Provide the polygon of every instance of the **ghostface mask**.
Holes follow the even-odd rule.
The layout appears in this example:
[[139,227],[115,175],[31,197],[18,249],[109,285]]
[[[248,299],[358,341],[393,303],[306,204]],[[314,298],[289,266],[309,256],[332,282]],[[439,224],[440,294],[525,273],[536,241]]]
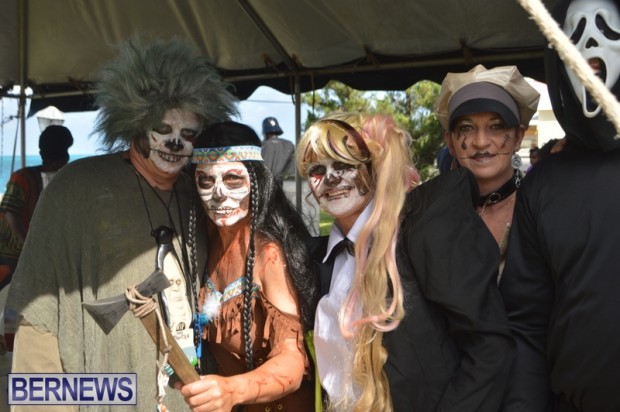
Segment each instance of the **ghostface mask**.
[[[620,15],[616,4],[611,0],[574,0],[568,7],[563,27],[565,34],[569,36],[579,51],[588,62],[593,71],[602,79],[606,87],[611,90],[618,80],[620,73]],[[592,118],[599,114],[601,108],[592,98],[576,75],[567,66],[567,73],[573,89],[580,102],[584,116]]]

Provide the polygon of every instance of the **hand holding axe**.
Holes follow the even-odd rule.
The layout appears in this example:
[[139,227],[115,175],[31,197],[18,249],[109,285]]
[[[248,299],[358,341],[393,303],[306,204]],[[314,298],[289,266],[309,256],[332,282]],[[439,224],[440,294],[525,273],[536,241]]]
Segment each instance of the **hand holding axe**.
[[[184,385],[199,380],[199,375],[189,361],[187,357],[174,338],[167,327],[160,328],[156,311],[152,311],[140,318],[145,328],[157,346],[159,351],[164,355],[168,349],[168,362],[180,380]],[[121,318],[129,309],[129,303],[125,294],[81,304],[107,335],[111,331]],[[162,291],[170,285],[169,280],[161,270],[157,269],[145,280],[135,287],[141,296],[150,297]],[[166,347],[165,342],[161,334],[165,333],[169,347]]]

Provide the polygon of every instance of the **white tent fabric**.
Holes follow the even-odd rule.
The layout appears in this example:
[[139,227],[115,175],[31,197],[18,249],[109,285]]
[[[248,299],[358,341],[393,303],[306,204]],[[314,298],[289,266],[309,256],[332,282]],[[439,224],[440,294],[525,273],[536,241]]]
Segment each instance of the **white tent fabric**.
[[[360,90],[403,90],[423,78],[440,82],[449,71],[465,71],[478,64],[489,66],[516,64],[524,75],[544,81],[543,52],[547,42],[516,0],[0,0],[0,96],[6,95],[13,85],[32,87],[31,114],[49,105],[54,105],[64,112],[93,109],[89,97],[100,64],[114,55],[113,47],[135,33],[165,37],[176,35],[189,39],[196,44],[234,87],[239,99],[247,98],[258,86],[265,85],[296,96],[296,136],[300,135],[300,118],[299,93],[323,87],[330,79],[338,80]],[[22,154],[25,150],[25,115],[22,110]],[[544,0],[545,7],[552,8],[559,0]],[[301,203],[301,191],[297,190],[296,202]]]
[[[390,89],[405,88],[424,78],[440,81],[447,71],[466,70],[478,63],[490,65],[517,64],[524,73],[542,80],[542,50],[547,42],[516,0],[173,0],[0,0],[0,92],[4,94],[10,85],[23,83],[33,87],[35,97],[65,96],[83,89],[96,78],[97,68],[114,53],[112,46],[139,32],[162,36],[176,35],[191,39],[236,87],[241,98],[245,98],[259,85],[269,85],[284,92],[293,93],[293,79],[297,78],[303,91],[321,87],[332,77],[360,89]],[[545,0],[545,5],[551,8],[558,0]],[[62,104],[53,103],[66,112]]]

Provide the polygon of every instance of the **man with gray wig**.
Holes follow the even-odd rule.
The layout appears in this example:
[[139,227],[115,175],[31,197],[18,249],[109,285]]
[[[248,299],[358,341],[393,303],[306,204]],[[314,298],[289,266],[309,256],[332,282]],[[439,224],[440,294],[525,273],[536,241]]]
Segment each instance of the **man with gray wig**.
[[[111,153],[75,161],[61,171],[41,197],[11,287],[7,304],[21,315],[13,357],[13,372],[80,373],[137,373],[137,410],[154,410],[161,398],[157,399],[158,378],[153,368],[161,357],[145,329],[131,316],[124,316],[109,334],[105,334],[89,314],[82,309],[82,304],[118,295],[147,278],[157,266],[169,278],[171,286],[160,295],[164,317],[176,340],[192,362],[197,365],[196,344],[200,338],[195,332],[197,312],[195,295],[204,264],[206,247],[203,239],[204,215],[194,193],[193,180],[184,171],[192,153],[194,139],[209,124],[227,119],[237,113],[236,100],[206,58],[186,42],[176,39],[145,42],[136,37],[121,46],[118,57],[103,68],[95,101],[100,108],[96,130]],[[179,392],[170,390],[165,402],[172,411],[188,410]],[[162,232],[174,249],[163,256],[157,254],[162,243]],[[90,407],[89,411],[108,411],[110,405]],[[65,405],[58,410],[71,410]]]

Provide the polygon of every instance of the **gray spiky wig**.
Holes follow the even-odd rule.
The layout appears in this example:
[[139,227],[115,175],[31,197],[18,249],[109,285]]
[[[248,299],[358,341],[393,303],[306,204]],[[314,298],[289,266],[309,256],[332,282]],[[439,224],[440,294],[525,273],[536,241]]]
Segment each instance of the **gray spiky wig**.
[[135,138],[144,138],[147,132],[160,122],[166,111],[174,109],[187,110],[194,113],[200,120],[203,128],[213,123],[224,121],[237,114],[237,100],[228,90],[229,85],[223,81],[213,66],[190,43],[178,38],[153,40],[147,43],[137,35],[119,47],[119,56],[102,68],[95,102],[100,108],[95,131],[102,135],[101,140],[108,150],[125,149]]

